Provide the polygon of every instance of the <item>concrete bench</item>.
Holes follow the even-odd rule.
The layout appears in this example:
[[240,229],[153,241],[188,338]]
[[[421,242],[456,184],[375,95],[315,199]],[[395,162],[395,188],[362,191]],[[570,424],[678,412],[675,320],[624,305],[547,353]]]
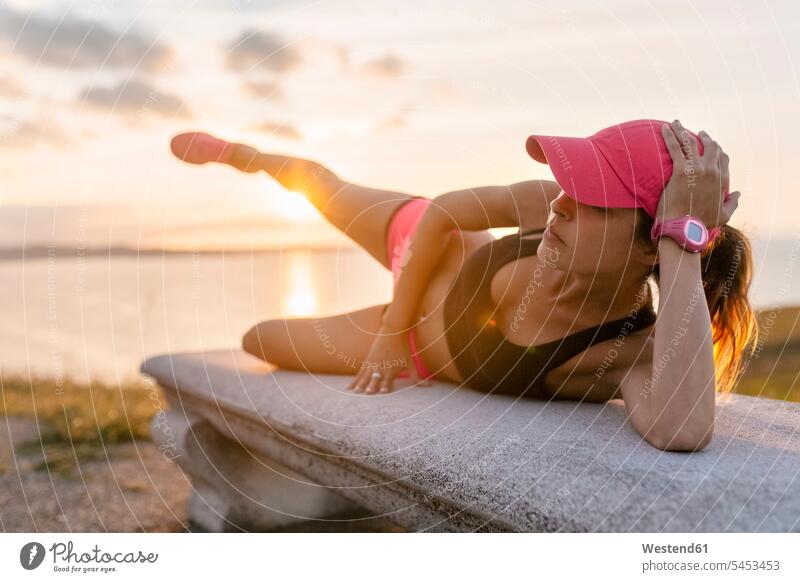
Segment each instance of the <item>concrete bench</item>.
[[152,439],[191,477],[194,491],[188,506],[190,519],[208,531],[266,531],[311,519],[330,519],[357,508],[388,519],[411,531],[629,532],[800,532],[800,404],[736,395],[718,406],[714,440],[706,449],[693,453],[659,451],[643,441],[628,423],[622,399],[600,404],[560,401],[544,402],[482,393],[444,383],[370,396],[347,392],[348,376],[318,375],[276,369],[239,350],[159,355],[146,360],[140,368],[163,388],[169,409],[153,418]]

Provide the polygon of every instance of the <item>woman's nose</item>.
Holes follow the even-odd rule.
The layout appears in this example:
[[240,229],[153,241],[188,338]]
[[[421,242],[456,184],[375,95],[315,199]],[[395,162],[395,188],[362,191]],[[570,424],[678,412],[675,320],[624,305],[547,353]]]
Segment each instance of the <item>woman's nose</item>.
[[570,204],[571,198],[562,192],[561,194],[551,201],[550,205],[551,211],[557,215],[562,220],[568,217],[570,210]]

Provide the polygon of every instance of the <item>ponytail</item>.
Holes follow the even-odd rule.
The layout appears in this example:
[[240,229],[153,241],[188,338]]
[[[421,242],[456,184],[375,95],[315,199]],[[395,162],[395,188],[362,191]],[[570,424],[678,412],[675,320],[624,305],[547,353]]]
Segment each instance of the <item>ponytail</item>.
[[[701,264],[704,292],[711,320],[716,380],[716,390],[721,393],[731,393],[742,370],[743,352],[751,340],[755,350],[758,333],[756,318],[748,297],[753,271],[751,244],[744,233],[727,224],[722,226],[712,244],[701,253]],[[648,240],[653,218],[641,211],[639,236]],[[659,265],[655,264],[651,274],[658,286],[660,276]]]

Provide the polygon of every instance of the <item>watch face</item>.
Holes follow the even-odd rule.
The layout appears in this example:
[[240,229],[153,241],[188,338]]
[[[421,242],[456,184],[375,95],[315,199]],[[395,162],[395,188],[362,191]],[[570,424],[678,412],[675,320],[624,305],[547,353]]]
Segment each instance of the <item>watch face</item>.
[[702,229],[699,225],[694,222],[687,222],[687,238],[696,243],[700,243],[702,240]]

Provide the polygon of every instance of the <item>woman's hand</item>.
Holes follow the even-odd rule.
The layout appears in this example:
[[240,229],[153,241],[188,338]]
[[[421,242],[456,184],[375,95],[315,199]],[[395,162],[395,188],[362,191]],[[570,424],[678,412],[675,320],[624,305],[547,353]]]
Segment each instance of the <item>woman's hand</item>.
[[382,326],[359,370],[355,377],[348,385],[348,389],[352,389],[356,392],[363,392],[371,394],[378,392],[387,393],[393,389],[394,379],[404,370],[408,370],[413,384],[429,386],[431,381],[420,378],[412,361],[407,341],[407,331],[399,332],[391,331],[387,328]]
[[737,191],[725,197],[729,184],[729,157],[705,131],[700,131],[698,135],[702,141],[704,150],[701,157],[696,140],[677,120],[670,124],[663,124],[662,133],[673,162],[673,171],[658,204],[657,216],[660,221],[689,214],[701,220],[709,230],[727,223],[737,207],[741,193]]

